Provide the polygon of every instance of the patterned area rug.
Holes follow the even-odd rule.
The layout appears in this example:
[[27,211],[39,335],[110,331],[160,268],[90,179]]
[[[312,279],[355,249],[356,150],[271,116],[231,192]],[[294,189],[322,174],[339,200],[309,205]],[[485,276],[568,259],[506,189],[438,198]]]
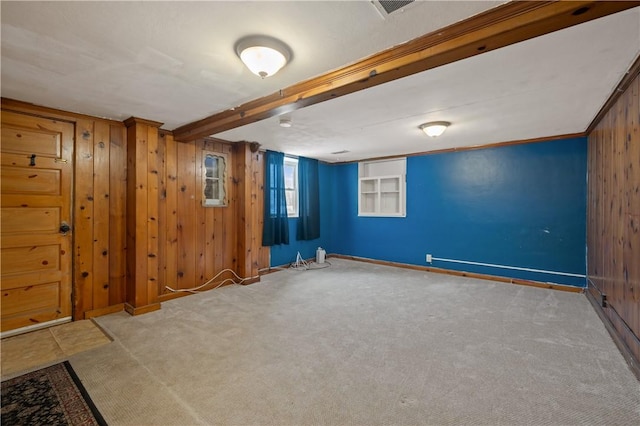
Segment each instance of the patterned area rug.
[[107,425],[92,401],[69,363],[66,361],[61,363],[1,382],[1,425]]

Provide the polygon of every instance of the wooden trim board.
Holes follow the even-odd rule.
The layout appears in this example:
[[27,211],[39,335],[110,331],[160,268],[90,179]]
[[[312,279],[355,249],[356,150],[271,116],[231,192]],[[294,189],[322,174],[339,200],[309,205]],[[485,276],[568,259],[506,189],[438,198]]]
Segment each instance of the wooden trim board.
[[535,281],[483,274],[461,271],[438,268],[416,265],[365,258],[354,256],[348,256],[336,254],[331,254],[327,257],[358,261],[381,265],[398,267],[408,269],[458,276],[487,280],[527,286],[557,290],[576,293],[582,293],[584,288],[565,285],[548,283]]

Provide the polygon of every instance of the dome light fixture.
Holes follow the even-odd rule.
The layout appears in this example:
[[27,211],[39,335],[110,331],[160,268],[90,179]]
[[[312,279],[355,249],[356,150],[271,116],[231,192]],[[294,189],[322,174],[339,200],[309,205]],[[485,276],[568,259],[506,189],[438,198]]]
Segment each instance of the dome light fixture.
[[274,38],[266,36],[249,36],[238,41],[236,45],[236,53],[251,72],[263,78],[272,76],[276,73],[290,61],[291,57],[291,51],[284,43]]
[[434,121],[436,122],[431,122],[420,125],[419,128],[424,131],[424,133],[433,138],[442,135],[447,128],[452,123],[444,121]]

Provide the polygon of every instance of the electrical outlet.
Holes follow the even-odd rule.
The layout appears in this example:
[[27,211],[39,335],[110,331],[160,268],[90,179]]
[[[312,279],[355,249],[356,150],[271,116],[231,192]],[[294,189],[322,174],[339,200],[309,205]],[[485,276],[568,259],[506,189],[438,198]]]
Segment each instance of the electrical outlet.
[[426,254],[426,262],[428,263],[432,263],[432,255],[430,254]]

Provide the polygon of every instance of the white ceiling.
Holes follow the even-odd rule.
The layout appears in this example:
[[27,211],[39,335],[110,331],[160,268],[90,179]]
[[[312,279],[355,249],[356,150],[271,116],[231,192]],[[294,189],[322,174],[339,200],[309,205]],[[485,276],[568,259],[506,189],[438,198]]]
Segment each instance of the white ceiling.
[[[166,123],[164,128],[172,129],[324,73],[461,20],[502,3],[477,1],[419,1],[384,19],[371,3],[364,1],[281,2],[1,2],[2,69],[1,96],[61,109],[120,120],[135,116]],[[265,148],[332,161],[341,161],[564,134],[584,131],[640,51],[640,7],[627,11],[293,112],[293,127],[286,129],[277,126],[277,117],[218,134],[222,139],[258,141]],[[249,34],[264,34],[280,38],[292,48],[294,60],[275,76],[262,80],[249,72],[234,54],[235,41]],[[454,123],[442,137],[430,141],[416,126],[431,120],[446,120]],[[341,156],[329,154],[341,150],[351,151]]]

